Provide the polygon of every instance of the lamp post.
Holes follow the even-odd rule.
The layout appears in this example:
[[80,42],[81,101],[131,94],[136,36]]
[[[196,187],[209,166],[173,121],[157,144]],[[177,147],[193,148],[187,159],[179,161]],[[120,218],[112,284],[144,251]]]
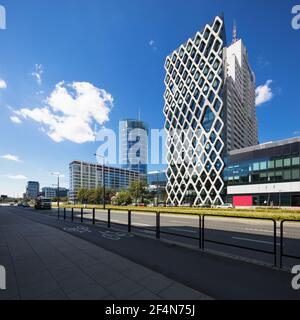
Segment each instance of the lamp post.
[[102,181],[103,197],[103,207],[104,211],[106,209],[105,192],[106,187],[105,178],[105,157],[101,155],[97,154],[94,154],[94,156],[101,158],[103,160],[102,169]]
[[57,177],[57,196],[58,212],[60,208],[60,180],[61,174],[58,172],[53,172],[51,173],[52,175]]
[[156,193],[156,205],[158,208],[159,202],[159,174],[160,174],[164,171],[160,170],[158,171],[157,172],[157,179],[156,184],[157,184],[156,188],[157,186]]

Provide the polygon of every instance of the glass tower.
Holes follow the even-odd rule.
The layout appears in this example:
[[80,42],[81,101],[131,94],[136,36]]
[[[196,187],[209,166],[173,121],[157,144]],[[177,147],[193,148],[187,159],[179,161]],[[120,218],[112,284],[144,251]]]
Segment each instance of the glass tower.
[[148,126],[143,122],[139,120],[134,120],[130,119],[128,120],[124,120],[120,122],[120,151],[121,167],[128,170],[135,171],[144,175],[148,174],[147,173],[148,153]]

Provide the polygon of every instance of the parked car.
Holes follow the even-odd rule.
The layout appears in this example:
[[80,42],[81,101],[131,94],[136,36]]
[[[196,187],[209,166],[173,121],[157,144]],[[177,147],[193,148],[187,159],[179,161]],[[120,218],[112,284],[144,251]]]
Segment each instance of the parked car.
[[28,203],[24,203],[21,205],[25,208],[30,208],[30,205]]
[[213,207],[209,204],[204,204],[199,206],[201,208],[209,208]]
[[233,209],[236,208],[232,205],[234,204],[228,203],[224,203],[226,204],[216,206],[216,208],[221,209]]
[[141,203],[137,206],[142,207],[147,207],[147,204],[143,203]]

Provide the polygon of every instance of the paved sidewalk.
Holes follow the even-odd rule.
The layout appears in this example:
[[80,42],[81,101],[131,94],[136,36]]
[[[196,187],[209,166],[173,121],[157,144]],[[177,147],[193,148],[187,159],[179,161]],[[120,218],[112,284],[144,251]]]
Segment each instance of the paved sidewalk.
[[21,299],[29,300],[33,299],[52,300],[84,299],[93,300],[149,300],[170,299],[193,300],[208,299],[210,298],[190,288],[108,251],[86,241],[49,226],[37,223],[15,214],[8,208],[0,211],[0,264],[6,268],[7,278],[7,290],[0,290],[0,300],[11,299]]

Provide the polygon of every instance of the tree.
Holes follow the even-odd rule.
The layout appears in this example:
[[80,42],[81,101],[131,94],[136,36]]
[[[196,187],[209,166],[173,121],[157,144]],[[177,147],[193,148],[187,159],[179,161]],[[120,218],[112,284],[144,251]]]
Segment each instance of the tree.
[[145,197],[147,196],[147,183],[144,181],[135,181],[134,183],[133,181],[129,188],[129,193],[133,199],[137,202],[140,200],[143,202]]
[[85,188],[82,188],[78,190],[77,194],[77,198],[79,201],[79,202],[83,203],[87,203],[90,199],[89,200],[90,195],[89,190]]
[[94,204],[98,204],[102,203],[103,199],[103,188],[99,187],[98,187],[95,189],[90,190],[90,193],[89,202]]
[[114,202],[118,205],[126,204],[130,204],[132,201],[130,193],[127,191],[123,191],[118,193],[117,193],[115,197],[114,198]]

